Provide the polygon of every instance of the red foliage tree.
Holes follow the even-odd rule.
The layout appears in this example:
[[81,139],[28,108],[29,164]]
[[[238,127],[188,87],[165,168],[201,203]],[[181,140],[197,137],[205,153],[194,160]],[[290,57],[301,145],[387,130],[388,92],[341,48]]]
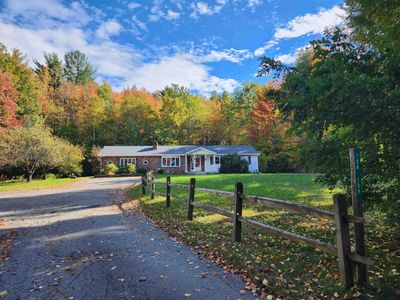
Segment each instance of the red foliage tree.
[[11,77],[8,73],[0,71],[0,130],[4,129],[8,127],[14,127],[20,125],[21,121],[16,118],[17,106],[18,93],[14,87]]

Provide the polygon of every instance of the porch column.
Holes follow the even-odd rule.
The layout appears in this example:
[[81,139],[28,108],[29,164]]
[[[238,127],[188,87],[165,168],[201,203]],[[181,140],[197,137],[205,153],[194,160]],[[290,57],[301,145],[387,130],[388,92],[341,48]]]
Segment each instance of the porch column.
[[188,163],[187,156],[185,153],[185,173],[188,173]]

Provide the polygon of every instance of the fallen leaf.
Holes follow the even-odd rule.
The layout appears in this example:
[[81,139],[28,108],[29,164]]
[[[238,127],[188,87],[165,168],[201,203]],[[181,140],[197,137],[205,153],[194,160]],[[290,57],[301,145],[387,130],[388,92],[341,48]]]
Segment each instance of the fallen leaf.
[[187,293],[183,295],[187,298],[189,298],[193,295],[189,293]]
[[146,281],[146,277],[139,277],[138,281],[141,282],[142,282]]
[[2,298],[7,296],[8,295],[8,291],[6,290],[2,290],[4,291],[0,291],[0,297]]

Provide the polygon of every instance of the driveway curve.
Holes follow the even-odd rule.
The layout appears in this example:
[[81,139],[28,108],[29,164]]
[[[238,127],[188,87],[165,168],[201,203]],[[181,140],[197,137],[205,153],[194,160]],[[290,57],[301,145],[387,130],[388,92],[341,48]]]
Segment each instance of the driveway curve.
[[0,291],[6,291],[5,299],[247,299],[254,299],[249,293],[241,294],[244,284],[239,278],[216,265],[195,255],[189,248],[168,236],[136,210],[128,216],[122,214],[116,203],[123,202],[125,190],[138,179],[131,178],[99,178],[77,183],[63,188],[0,195],[0,220],[5,224],[0,230],[16,229],[19,234],[12,249],[10,259],[0,266]]

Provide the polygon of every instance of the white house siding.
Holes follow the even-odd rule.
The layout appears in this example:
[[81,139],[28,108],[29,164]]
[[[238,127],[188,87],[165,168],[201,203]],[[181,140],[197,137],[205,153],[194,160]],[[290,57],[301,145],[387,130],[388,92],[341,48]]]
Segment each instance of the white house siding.
[[219,172],[220,164],[215,164],[215,159],[213,165],[210,164],[210,155],[207,155],[205,159],[205,168],[207,172],[212,173],[217,173]]
[[[248,161],[249,163],[248,168],[249,166],[249,172],[252,173],[257,173],[259,172],[258,157],[259,156],[254,155],[251,155],[247,156],[241,156],[241,159]],[[249,158],[250,156],[250,160],[249,162]]]
[[251,158],[251,163],[249,165],[249,172],[253,173],[257,173],[259,172],[258,157],[259,156],[254,155],[250,156]]

